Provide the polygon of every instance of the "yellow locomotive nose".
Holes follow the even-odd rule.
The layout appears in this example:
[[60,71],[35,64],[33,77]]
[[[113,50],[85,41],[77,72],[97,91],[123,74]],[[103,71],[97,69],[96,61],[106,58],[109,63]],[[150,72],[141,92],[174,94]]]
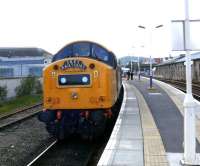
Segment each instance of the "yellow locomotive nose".
[[79,41],[67,45],[56,54],[54,56],[51,64],[45,67],[43,71],[44,107],[46,111],[39,116],[41,121],[45,122],[47,126],[47,131],[60,139],[62,139],[76,133],[82,136],[87,135],[88,138],[102,136],[106,123],[106,119],[111,117],[112,113],[111,109],[115,106],[121,87],[121,80],[120,69],[117,64],[117,60],[114,54],[110,51],[97,43],[85,41]]

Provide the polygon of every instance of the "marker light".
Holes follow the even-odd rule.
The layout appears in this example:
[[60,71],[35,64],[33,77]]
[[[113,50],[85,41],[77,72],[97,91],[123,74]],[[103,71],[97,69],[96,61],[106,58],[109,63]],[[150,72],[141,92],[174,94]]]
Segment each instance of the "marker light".
[[67,81],[67,79],[63,77],[60,79],[60,80],[62,84],[65,84]]
[[89,65],[90,69],[94,69],[95,68],[95,64],[92,63]]
[[54,71],[55,70],[58,70],[59,66],[57,64],[53,66]]

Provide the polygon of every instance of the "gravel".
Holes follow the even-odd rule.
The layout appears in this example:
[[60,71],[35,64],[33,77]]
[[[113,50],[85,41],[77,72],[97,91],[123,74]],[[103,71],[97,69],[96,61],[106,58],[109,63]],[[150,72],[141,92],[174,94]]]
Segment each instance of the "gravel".
[[25,165],[30,161],[41,151],[50,144],[54,140],[47,132],[44,124],[38,121],[37,117],[32,117],[34,118],[27,119],[18,124],[9,127],[3,130],[1,130],[0,135],[0,165],[3,166],[21,166]]

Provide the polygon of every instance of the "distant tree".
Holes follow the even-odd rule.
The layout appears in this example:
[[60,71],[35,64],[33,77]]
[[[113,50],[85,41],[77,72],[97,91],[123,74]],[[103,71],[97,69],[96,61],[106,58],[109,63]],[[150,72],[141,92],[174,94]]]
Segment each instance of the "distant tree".
[[2,103],[6,100],[7,96],[7,87],[5,86],[1,87],[0,85],[0,105],[2,105]]
[[19,86],[15,88],[16,94],[17,96],[21,96],[33,94],[37,94],[42,93],[42,87],[40,81],[34,76],[29,76],[21,80],[21,82]]
[[35,85],[34,89],[36,94],[41,94],[42,92],[42,86],[41,82],[37,79],[35,83]]

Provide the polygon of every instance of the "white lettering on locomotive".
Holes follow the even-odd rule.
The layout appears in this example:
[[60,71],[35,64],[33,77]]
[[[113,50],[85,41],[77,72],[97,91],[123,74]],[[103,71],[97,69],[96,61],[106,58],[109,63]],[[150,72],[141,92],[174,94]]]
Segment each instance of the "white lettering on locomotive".
[[82,70],[86,70],[87,67],[82,61],[78,60],[66,60],[62,66],[61,67],[62,71],[63,70],[71,68],[77,68]]

